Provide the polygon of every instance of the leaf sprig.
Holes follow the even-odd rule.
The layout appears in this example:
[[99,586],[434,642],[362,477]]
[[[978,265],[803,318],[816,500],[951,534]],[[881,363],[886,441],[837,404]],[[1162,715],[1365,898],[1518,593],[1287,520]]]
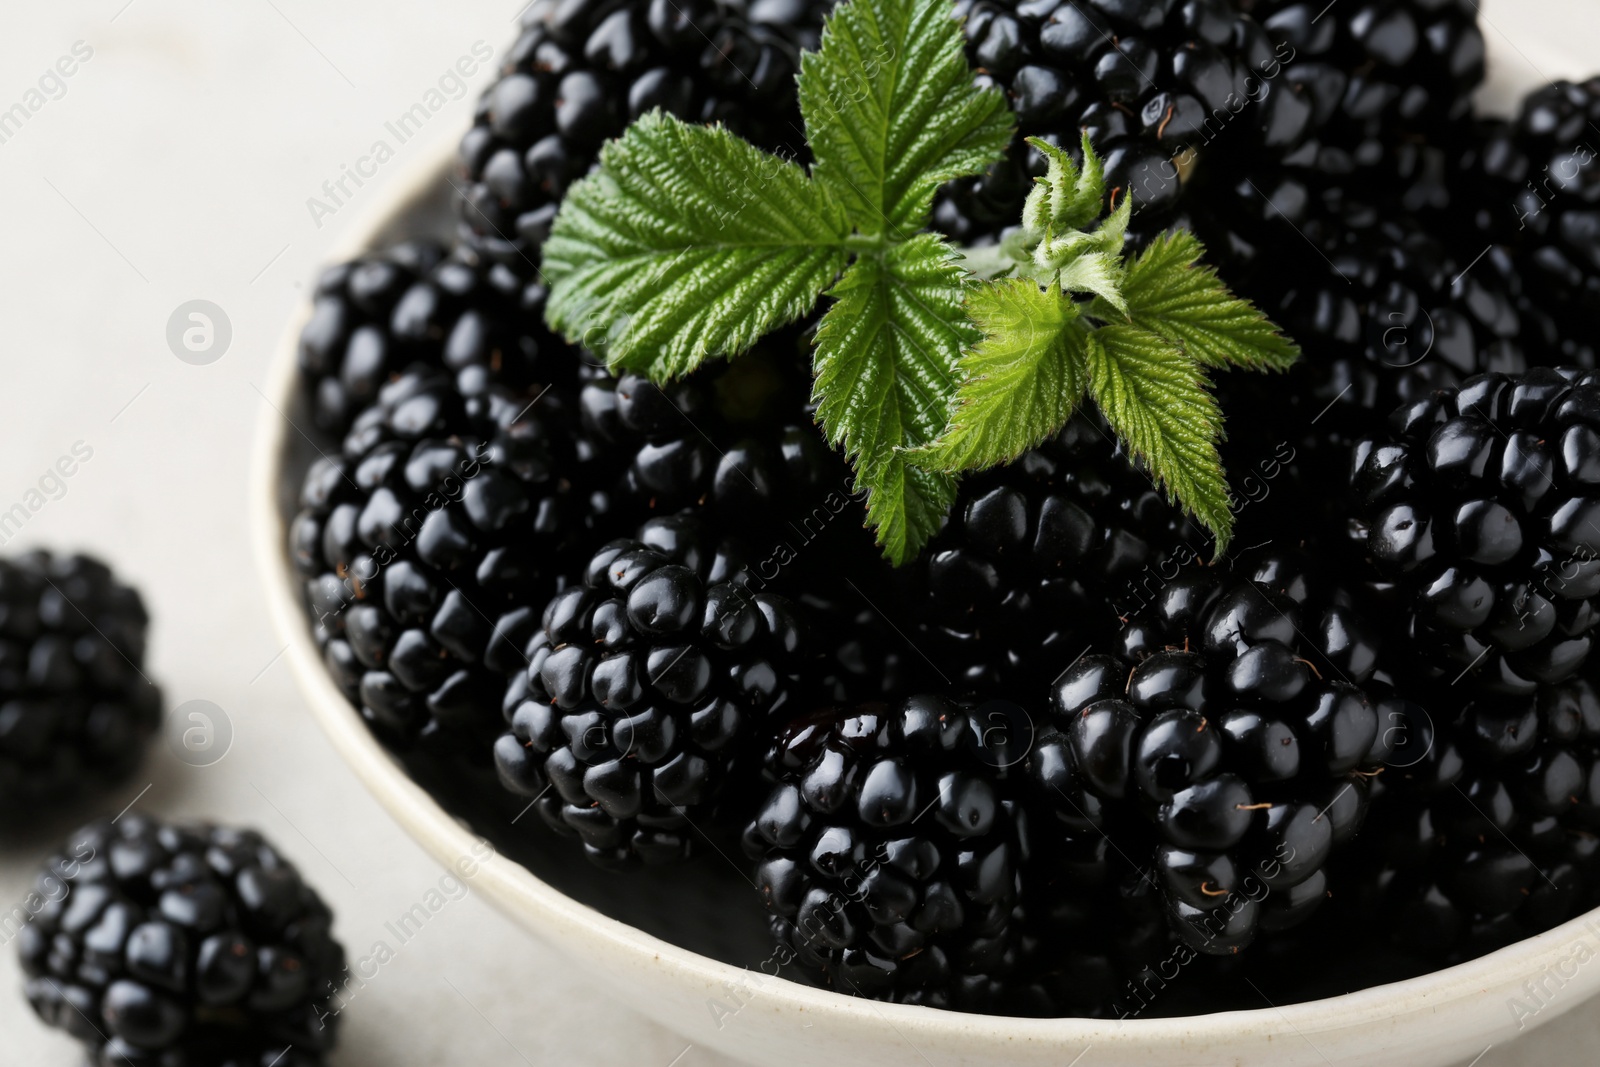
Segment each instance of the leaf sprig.
[[1088,394],[1132,450],[1186,507],[1226,540],[1232,518],[1216,448],[1222,421],[1205,383],[1205,369],[1226,366],[1281,368],[1296,352],[1253,307],[1232,297],[1199,258],[1202,248],[1188,233],[1167,234],[1128,264],[1121,250],[1132,207],[1127,197],[1103,220],[1103,165],[1084,139],[1084,165],[1041,141],[1050,169],[1028,200],[1021,229],[999,247],[963,254],[926,226],[938,186],[992,166],[1010,144],[1013,118],[1000,92],[975,87],[948,0],[847,0],[827,18],[819,50],[802,56],[798,97],[813,162],[809,170],[753,147],[721,128],[690,125],[662,112],[648,113],[602,150],[597,171],[571,188],[544,247],[548,321],[554,329],[603,352],[608,364],[664,381],[690,373],[709,357],[739,355],[766,333],[807,314],[823,295],[830,299],[814,338],[815,399],[823,431],[851,460],[880,544],[892,562],[907,562],[938,531],[954,499],[958,473],[1009,461],[1058,430]]
[[1217,447],[1223,432],[1221,414],[1208,388],[1206,368],[1287,369],[1299,352],[1255,307],[1231,295],[1212,270],[1197,263],[1204,249],[1188,231],[1167,231],[1128,264],[1122,251],[1132,203],[1128,196],[1103,221],[1104,166],[1084,133],[1080,167],[1065,150],[1040,139],[1028,140],[1047,158],[1047,171],[1027,198],[1022,225],[987,266],[999,278],[980,283],[967,294],[967,308],[983,337],[964,352],[959,368],[962,376],[947,428],[935,442],[912,452],[914,462],[948,474],[1010,462],[1058,432],[1088,395],[1137,460],[1215,535],[1219,554],[1231,538],[1234,510]]

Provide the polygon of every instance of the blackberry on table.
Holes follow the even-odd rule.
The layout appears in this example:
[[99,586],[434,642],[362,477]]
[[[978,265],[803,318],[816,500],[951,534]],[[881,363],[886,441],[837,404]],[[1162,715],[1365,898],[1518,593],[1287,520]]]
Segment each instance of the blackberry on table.
[[1385,756],[1379,706],[1364,690],[1376,671],[1378,646],[1347,592],[1326,582],[1294,553],[1273,553],[1246,560],[1234,577],[1197,566],[1184,569],[1129,621],[1116,645],[1081,657],[1052,686],[1050,720],[1028,761],[1037,801],[1069,839],[1102,832],[1162,889],[1170,926],[1188,945],[1205,954],[1232,954],[1246,947],[1260,932],[1285,930],[1308,919],[1327,894],[1325,863],[1336,845],[1352,837],[1366,809],[1367,779]]
[[1415,660],[1414,672],[1447,681],[1463,675],[1484,692],[1530,697],[1541,683],[1555,683],[1575,675],[1588,659],[1600,604],[1600,376],[1571,369],[1537,368],[1520,375],[1488,374],[1472,378],[1458,389],[1439,391],[1395,412],[1391,435],[1362,441],[1352,453],[1353,544],[1370,563],[1387,617]]
[[961,1010],[1024,1013],[1041,1007],[1018,980],[1026,952],[1021,877],[1028,842],[1011,768],[1018,756],[987,732],[970,704],[919,694],[893,705],[867,704],[848,710],[827,709],[801,716],[782,728],[766,761],[776,785],[744,833],[746,850],[758,863],[756,875],[777,941],[805,969],[841,993]]
[[581,839],[587,856],[600,865],[667,861],[687,854],[753,741],[792,702],[803,651],[801,622],[787,599],[757,589],[736,548],[714,542],[693,517],[653,518],[640,529],[638,538],[612,541],[595,553],[583,570],[582,582],[557,594],[544,609],[543,625],[524,649],[528,667],[514,676],[503,701],[509,728],[493,746],[502,785],[532,802],[550,826]]
[[720,123],[763,148],[792,154],[804,148],[795,85],[800,50],[816,45],[827,4],[819,0],[690,0],[538,0],[522,15],[520,35],[511,47],[499,77],[481,96],[472,128],[461,141],[460,241],[470,249],[525,276],[534,274],[558,206],[569,185],[588,173],[603,142],[621,134],[631,121],[657,107],[692,123]]
[[329,1001],[344,977],[344,952],[331,935],[332,913],[291,864],[254,831],[166,824],[134,814],[80,829],[42,869],[35,891],[42,904],[17,937],[28,998],[41,1019],[86,1043],[97,1066],[185,1063],[191,1067],[250,1067],[275,1061],[317,1066],[334,1043],[338,1018]]
[[28,808],[119,784],[135,770],[161,721],[160,692],[143,673],[148,618],[138,592],[119,583],[105,564],[84,555],[60,557],[40,550],[0,561],[0,804]]

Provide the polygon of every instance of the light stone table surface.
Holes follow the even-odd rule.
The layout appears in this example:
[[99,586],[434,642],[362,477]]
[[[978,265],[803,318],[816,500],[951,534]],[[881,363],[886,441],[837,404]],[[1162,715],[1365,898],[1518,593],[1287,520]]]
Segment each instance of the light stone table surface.
[[[0,38],[0,107],[40,104],[0,145],[0,202],[6,203],[0,271],[0,511],[24,499],[61,455],[93,451],[4,549],[42,544],[97,552],[142,589],[153,616],[150,673],[164,686],[168,707],[200,698],[223,708],[235,736],[227,757],[212,767],[191,767],[161,743],[139,778],[105,806],[256,825],[277,841],[337,910],[337,933],[356,957],[393,938],[385,927],[437,886],[443,871],[404,835],[343,767],[301,704],[263,610],[248,545],[245,474],[267,358],[275,339],[364,190],[329,213],[307,203],[384,140],[395,152],[365,188],[420,149],[422,138],[456,137],[468,121],[476,91],[513,36],[518,0],[345,0],[337,5],[300,0],[75,0],[69,3],[8,5]],[[709,1067],[729,1063],[630,1012],[481,900],[471,895],[449,902],[348,1006],[337,1067],[584,1065],[588,1067]],[[1600,69],[1600,7],[1587,0],[1485,0],[1488,35],[1503,61],[1496,79],[1542,80]],[[78,1067],[74,1043],[38,1023],[22,999],[13,948],[0,946],[0,1067]],[[1600,1013],[1573,1012],[1531,1042],[1489,1050],[1480,1067],[1600,1061]],[[195,298],[219,304],[233,327],[231,345],[221,360],[201,367],[178,360],[166,342],[169,317]],[[22,899],[47,841],[0,846],[0,912]],[[403,145],[385,125],[418,103],[435,107],[420,133]],[[459,89],[447,75],[493,50],[495,57]],[[27,96],[47,71],[71,69],[38,100]],[[504,960],[533,956],[515,970],[537,982],[512,987]]]

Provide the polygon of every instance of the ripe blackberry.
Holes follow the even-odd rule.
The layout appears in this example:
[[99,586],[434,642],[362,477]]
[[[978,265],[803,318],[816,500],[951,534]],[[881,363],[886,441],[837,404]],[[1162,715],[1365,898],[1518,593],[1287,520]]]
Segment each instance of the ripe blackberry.
[[1396,737],[1386,774],[1377,782],[1373,809],[1384,811],[1342,861],[1341,881],[1354,889],[1350,907],[1367,916],[1382,915],[1386,934],[1430,965],[1457,962],[1551,928],[1593,906],[1600,895],[1600,699],[1590,681],[1577,679],[1541,687],[1538,696],[1518,699],[1467,697],[1447,685],[1418,691],[1422,699],[1398,702],[1391,728]]
[[415,364],[427,364],[463,376],[463,392],[489,374],[520,385],[530,381],[571,383],[576,362],[565,345],[542,328],[542,289],[519,295],[517,282],[502,270],[450,256],[435,241],[406,241],[385,251],[331,267],[317,281],[312,314],[301,333],[298,366],[315,427],[334,437],[342,436],[360,411],[374,403],[383,384]]
[[493,746],[495,761],[504,787],[533,801],[548,824],[580,839],[592,861],[614,867],[635,859],[658,863],[686,855],[752,741],[793,699],[802,652],[801,623],[788,600],[757,589],[736,548],[712,542],[694,517],[653,518],[641,528],[637,539],[614,540],[596,552],[583,570],[582,582],[557,594],[544,609],[543,626],[526,645],[527,668],[513,676],[503,706],[510,728]]
[[0,561],[0,805],[33,810],[34,806],[121,783],[139,765],[147,740],[161,728],[160,692],[143,674],[147,616],[138,592],[118,583],[107,566],[85,555],[58,557],[39,551]]
[[792,154],[804,148],[795,85],[800,50],[816,45],[826,4],[821,0],[728,0],[724,2],[655,0],[538,0],[523,14],[520,35],[510,49],[498,80],[481,95],[473,126],[461,142],[460,240],[472,250],[525,276],[534,274],[557,208],[569,185],[587,174],[603,142],[618,135],[638,116],[657,107],[690,122],[720,122],[763,148]]
[[1472,224],[1462,241],[1494,241],[1506,246],[1532,300],[1556,321],[1556,343],[1563,361],[1593,367],[1596,357],[1591,325],[1600,318],[1600,161],[1597,157],[1595,125],[1600,123],[1600,77],[1583,83],[1555,82],[1526,97],[1517,122],[1482,121],[1460,156],[1457,172],[1467,177],[1456,185],[1461,212],[1470,213]]
[[946,526],[922,555],[909,578],[905,626],[955,688],[1023,699],[1049,682],[1094,632],[1113,625],[1116,613],[1170,558],[1195,559],[1209,551],[1208,540],[1130,460],[1115,436],[1095,417],[1079,414],[1059,435],[1007,466],[966,478]]
[[[764,549],[794,521],[808,516],[830,496],[850,495],[850,472],[841,455],[831,451],[811,420],[807,396],[810,376],[800,373],[800,338],[789,331],[767,340],[738,361],[717,366],[662,387],[632,372],[616,377],[600,369],[588,369],[579,396],[578,458],[591,467],[592,505],[622,535],[652,516],[673,514],[684,508],[705,508],[717,521],[737,529],[752,549]],[[852,514],[844,526],[863,527],[865,517]]]
[[804,715],[782,728],[767,759],[767,772],[778,782],[745,832],[745,849],[758,864],[756,876],[784,962],[795,960],[839,992],[959,1010],[1028,1014],[1042,1006],[1016,983],[1026,956],[1021,877],[1028,845],[1011,767],[1021,755],[985,729],[977,708],[935,696],[919,694],[893,706],[871,704]]
[[314,628],[332,677],[381,737],[402,749],[420,743],[473,753],[495,735],[503,674],[522,665],[520,647],[537,626],[537,607],[554,592],[570,553],[586,532],[587,506],[565,478],[578,467],[570,445],[570,395],[561,389],[501,383],[492,369],[480,376],[418,365],[382,387],[377,403],[358,416],[338,455],[317,459],[305,475],[300,511],[289,527],[291,557],[302,576]]
[[27,905],[32,917],[17,936],[28,998],[41,1018],[84,1042],[98,1066],[186,1063],[194,1067],[283,1063],[318,1064],[335,1039],[337,1019],[328,1002],[344,972],[344,951],[331,935],[332,913],[291,865],[256,832],[209,826],[181,827],[127,814],[114,823],[98,822],[76,832],[42,870]]
[[1241,14],[1232,0],[1160,0],[1148,3],[1115,0],[957,0],[957,15],[964,17],[968,59],[979,72],[978,82],[1005,90],[1018,117],[1018,136],[1005,160],[984,175],[946,187],[935,204],[934,226],[957,240],[976,244],[1019,222],[1032,177],[1044,173],[1043,155],[1023,144],[1022,137],[1038,136],[1075,151],[1081,129],[1087,130],[1106,164],[1108,200],[1132,191],[1136,214],[1149,211],[1150,231],[1160,230],[1180,202],[1193,175],[1232,154],[1276,156],[1300,142],[1310,130],[1318,87],[1278,75],[1288,69],[1260,24]]
[[1384,758],[1379,706],[1362,689],[1374,675],[1378,649],[1346,592],[1325,583],[1295,555],[1273,554],[1245,561],[1234,576],[1203,567],[1187,567],[1130,619],[1115,646],[1080,657],[1052,687],[1050,720],[1028,760],[1038,801],[1070,839],[1101,832],[1161,886],[1171,927],[1191,948],[1206,954],[1231,954],[1247,946],[1260,931],[1275,932],[1303,922],[1327,895],[1324,865],[1334,846],[1353,835],[1366,807],[1367,776]]
[[1520,375],[1482,374],[1457,389],[1440,391],[1394,413],[1391,436],[1363,441],[1353,451],[1353,543],[1371,564],[1385,616],[1406,646],[1411,671],[1448,681],[1468,672],[1476,689],[1513,696],[1530,696],[1539,683],[1556,683],[1574,675],[1587,660],[1600,607],[1600,379],[1594,372],[1537,368]]
[[[1485,371],[1520,372],[1529,364],[1529,353],[1544,351],[1543,324],[1528,307],[1515,272],[1500,254],[1483,255],[1475,264],[1452,253],[1405,213],[1349,202],[1333,210],[1304,199],[1274,197],[1271,205],[1246,184],[1241,191],[1248,204],[1220,210],[1208,225],[1232,227],[1231,238],[1203,232],[1209,248],[1230,249],[1230,282],[1302,344],[1303,356],[1284,376],[1224,375],[1216,387],[1231,432],[1223,456],[1230,471],[1252,469],[1269,456],[1291,456],[1293,472],[1307,491],[1274,493],[1262,511],[1261,524],[1268,530],[1285,528],[1320,538],[1338,498],[1324,489],[1345,479],[1350,445],[1381,430],[1385,416],[1396,407]],[[1312,255],[1283,257],[1284,241],[1312,244]]]
[[1342,89],[1336,113],[1321,131],[1322,138],[1349,146],[1365,141],[1361,149],[1375,157],[1383,148],[1378,138],[1402,135],[1414,138],[1438,137],[1440,124],[1459,122],[1470,116],[1472,94],[1485,76],[1485,41],[1477,24],[1478,10],[1471,0],[1368,0],[1330,10],[1313,0],[1241,0],[1241,6],[1260,21],[1274,41],[1286,41],[1294,48],[1293,70],[1305,77],[1304,68],[1337,72]]

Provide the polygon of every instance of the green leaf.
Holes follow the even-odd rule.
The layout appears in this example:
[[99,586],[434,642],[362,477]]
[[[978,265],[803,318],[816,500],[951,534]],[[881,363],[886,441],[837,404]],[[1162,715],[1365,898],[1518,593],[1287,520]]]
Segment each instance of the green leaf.
[[1205,249],[1191,233],[1179,230],[1160,235],[1127,269],[1121,286],[1131,323],[1183,347],[1189,356],[1204,366],[1220,368],[1229,366],[1276,371],[1287,369],[1299,355],[1299,347],[1289,339],[1254,305],[1231,294],[1212,269],[1197,262]]
[[836,8],[826,21],[820,50],[802,55],[798,95],[814,160],[813,175],[844,207],[851,224],[863,234],[902,238],[922,228],[936,187],[954,178],[979,173],[1001,157],[1010,140],[1012,114],[999,91],[976,89],[964,53],[964,39],[948,0],[853,0]]
[[957,257],[936,234],[921,234],[879,256],[864,256],[851,265],[829,293],[835,301],[824,315],[816,338],[814,396],[820,421],[831,444],[844,446],[855,467],[857,487],[866,489],[868,516],[887,557],[896,564],[907,562],[941,526],[955,495],[955,479],[914,465],[905,451],[933,441],[944,427],[963,345],[977,339],[962,307],[962,273]]
[[758,150],[723,129],[689,125],[659,112],[650,112],[602,150],[598,172],[574,185],[565,200],[543,250],[543,272],[551,288],[546,317],[555,330],[604,352],[611,365],[643,371],[658,381],[686,374],[709,356],[738,354],[768,332],[807,313],[846,264],[848,226],[841,206],[797,166]]
[[935,443],[910,454],[919,465],[949,472],[983,468],[1009,462],[1056,433],[1067,421],[1083,396],[1086,384],[1083,347],[1087,336],[1075,304],[1055,286],[1045,292],[1031,279],[1011,279],[977,287],[968,292],[966,309],[984,337],[963,355],[959,369],[964,374],[947,429]]
[[1231,538],[1233,522],[1231,498],[1216,445],[1221,435],[1221,415],[1197,363],[1164,339],[1130,325],[1109,325],[1091,332],[1087,347],[1091,394],[1112,428],[1184,509],[1198,518],[1216,537],[1216,554],[1222,554]]
[[1023,226],[1040,234],[1047,231],[1082,230],[1101,215],[1104,192],[1103,165],[1085,131],[1082,141],[1085,164],[1081,170],[1066,151],[1040,138],[1029,137],[1026,142],[1043,153],[1047,162],[1047,174],[1037,177],[1024,205]]
[[1123,270],[1120,256],[1104,252],[1093,252],[1079,255],[1057,272],[1057,282],[1063,290],[1094,293],[1102,300],[1119,309],[1125,307],[1121,291]]

